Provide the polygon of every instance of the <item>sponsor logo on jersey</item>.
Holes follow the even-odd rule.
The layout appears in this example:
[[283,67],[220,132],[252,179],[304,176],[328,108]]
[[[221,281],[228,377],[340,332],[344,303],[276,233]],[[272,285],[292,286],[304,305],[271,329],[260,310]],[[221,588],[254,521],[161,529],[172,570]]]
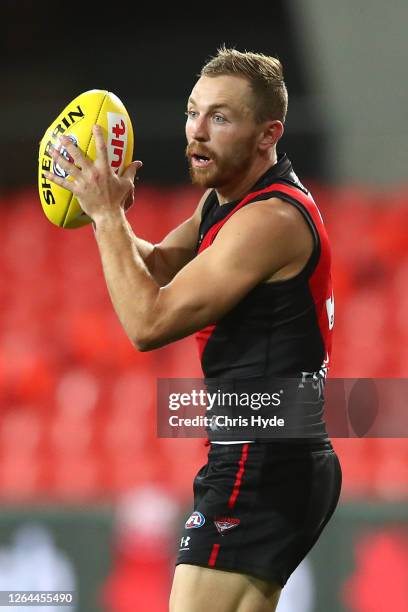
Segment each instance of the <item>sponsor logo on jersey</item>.
[[188,519],[185,524],[185,529],[199,528],[203,526],[205,522],[205,518],[201,512],[195,511]]
[[334,298],[333,291],[330,297],[326,299],[326,308],[328,320],[329,330],[332,330],[334,326]]
[[216,519],[215,518],[214,523],[219,533],[223,535],[228,531],[239,526],[241,520],[237,518],[227,517],[220,517]]
[[189,550],[189,543],[191,539],[191,537],[189,536],[182,536],[180,542],[180,547],[179,549],[180,551]]

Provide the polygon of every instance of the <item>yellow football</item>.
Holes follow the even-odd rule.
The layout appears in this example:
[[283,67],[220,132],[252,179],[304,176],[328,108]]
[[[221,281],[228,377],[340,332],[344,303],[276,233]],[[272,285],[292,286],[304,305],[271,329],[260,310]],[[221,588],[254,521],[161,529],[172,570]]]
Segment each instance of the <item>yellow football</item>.
[[[39,150],[38,183],[39,194],[44,212],[48,219],[56,225],[65,228],[78,228],[91,222],[90,217],[83,212],[77,199],[70,191],[48,180],[44,175],[44,171],[52,172],[61,177],[70,179],[69,175],[52,159],[49,149],[51,143],[55,146],[60,135],[64,135],[69,137],[91,160],[95,160],[96,152],[92,128],[95,123],[103,128],[111,168],[120,175],[132,161],[134,141],[132,124],[126,108],[117,96],[108,91],[95,89],[83,93],[71,101],[46,131],[41,141]],[[69,153],[62,147],[59,152],[69,159]]]

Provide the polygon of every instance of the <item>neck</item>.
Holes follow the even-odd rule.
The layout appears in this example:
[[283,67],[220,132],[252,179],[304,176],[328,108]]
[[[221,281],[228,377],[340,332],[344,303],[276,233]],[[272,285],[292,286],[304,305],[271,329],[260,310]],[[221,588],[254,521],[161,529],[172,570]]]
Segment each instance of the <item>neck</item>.
[[261,159],[256,161],[247,174],[243,174],[239,181],[235,180],[219,188],[215,189],[218,199],[220,205],[239,199],[241,199],[249,192],[251,188],[264,173],[273,165],[277,164],[277,154],[275,149],[271,155],[267,160]]

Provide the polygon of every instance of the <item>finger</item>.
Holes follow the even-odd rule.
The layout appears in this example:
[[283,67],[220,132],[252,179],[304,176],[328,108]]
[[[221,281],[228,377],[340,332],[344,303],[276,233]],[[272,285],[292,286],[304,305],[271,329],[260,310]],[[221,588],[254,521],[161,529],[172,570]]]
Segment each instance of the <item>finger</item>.
[[97,123],[93,127],[93,132],[95,140],[96,150],[97,156],[97,160],[102,162],[103,166],[106,168],[110,168],[108,156],[107,147],[104,137],[103,130]]
[[55,147],[51,145],[49,149],[51,156],[56,164],[61,168],[69,175],[70,175],[74,178],[78,178],[80,176],[81,172],[75,165],[58,151]]
[[69,136],[62,135],[59,139],[60,144],[69,154],[72,158],[76,166],[83,168],[91,163],[86,157],[81,150],[72,140]]
[[73,182],[58,176],[57,175],[47,171],[43,171],[42,174],[49,180],[57,185],[58,185],[66,189],[72,193],[75,194],[75,186]]
[[133,162],[127,167],[122,176],[125,178],[130,178],[132,182],[134,182],[137,171],[143,166],[143,162],[139,160]]

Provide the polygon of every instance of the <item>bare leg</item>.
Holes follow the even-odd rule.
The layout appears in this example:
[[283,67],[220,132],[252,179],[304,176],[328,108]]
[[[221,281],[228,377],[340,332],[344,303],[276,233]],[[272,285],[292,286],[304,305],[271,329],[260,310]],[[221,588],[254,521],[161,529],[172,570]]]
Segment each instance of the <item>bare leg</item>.
[[170,612],[275,612],[281,591],[281,587],[277,584],[271,583],[240,573],[186,564],[181,564],[176,567],[170,599]]

